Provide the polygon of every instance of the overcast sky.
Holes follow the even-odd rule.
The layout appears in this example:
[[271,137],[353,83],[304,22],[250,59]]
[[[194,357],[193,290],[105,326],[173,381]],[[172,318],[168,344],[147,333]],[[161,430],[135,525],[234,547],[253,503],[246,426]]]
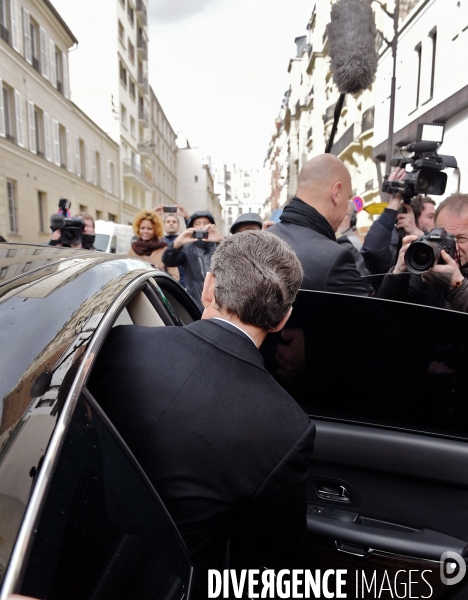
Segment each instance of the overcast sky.
[[149,0],[149,76],[150,82],[174,130],[184,132],[192,146],[197,146],[215,162],[235,163],[243,167],[258,167],[262,165],[283,95],[289,84],[287,68],[289,61],[295,54],[294,38],[306,34],[306,26],[312,10],[313,0]]

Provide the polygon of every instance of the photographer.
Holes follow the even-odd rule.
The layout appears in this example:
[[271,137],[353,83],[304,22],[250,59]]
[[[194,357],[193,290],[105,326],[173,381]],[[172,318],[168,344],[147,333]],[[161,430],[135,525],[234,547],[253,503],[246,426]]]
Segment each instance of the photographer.
[[217,247],[223,238],[217,228],[212,214],[208,211],[198,211],[191,215],[187,224],[188,228],[177,236],[172,245],[167,247],[162,256],[162,261],[166,267],[176,267],[183,266],[185,270],[186,284],[186,289],[202,312],[203,308],[201,301],[201,294],[206,273],[210,270],[211,258]]
[[[415,235],[419,236],[432,230],[434,226],[435,202],[428,196],[418,195],[411,199],[411,204],[403,203],[403,196],[399,193],[394,193],[390,199],[388,206],[379,218],[371,226],[367,234],[361,251],[366,267],[371,274],[377,274],[386,273],[397,262],[398,249],[401,243],[399,230],[404,230],[406,235]],[[408,175],[404,168],[396,168],[389,177],[387,181],[401,181]],[[399,212],[400,207],[404,208],[407,212]]]
[[386,276],[379,292],[379,296],[384,298],[447,308],[461,312],[468,312],[468,240],[468,194],[455,193],[444,200],[439,206],[435,214],[435,224],[437,228],[442,228],[449,234],[449,239],[440,241],[440,248],[444,243],[448,247],[452,241],[450,236],[455,237],[456,245],[453,251],[454,259],[445,249],[441,249],[439,262],[427,271],[421,274],[409,273],[405,260],[405,256],[411,244],[418,239],[418,235],[410,235],[405,237],[393,273]]

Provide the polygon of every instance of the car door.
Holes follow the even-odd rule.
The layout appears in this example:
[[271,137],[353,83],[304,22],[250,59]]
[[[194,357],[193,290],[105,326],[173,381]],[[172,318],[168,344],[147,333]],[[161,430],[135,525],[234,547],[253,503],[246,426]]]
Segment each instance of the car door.
[[285,349],[282,338],[271,336],[263,350],[268,369],[300,404],[316,423],[317,431],[311,474],[307,485],[308,503],[308,533],[300,567],[312,569],[345,569],[346,591],[349,598],[468,598],[468,578],[463,578],[468,539],[468,315],[442,309],[382,300],[301,290],[288,327],[292,331],[287,361],[279,365],[274,354]]
[[[147,477],[114,427],[86,387],[86,381],[101,346],[112,327],[117,325],[161,327],[180,324],[177,316],[153,278],[154,272],[136,276],[123,291],[118,292],[112,304],[100,321],[79,365],[67,382],[67,396],[58,411],[58,422],[42,462],[30,475],[36,481],[2,589],[2,598],[12,591],[33,597],[104,600],[108,598],[179,599],[190,597],[192,568],[185,545],[164,506]],[[186,301],[183,289],[179,299],[182,307]]]

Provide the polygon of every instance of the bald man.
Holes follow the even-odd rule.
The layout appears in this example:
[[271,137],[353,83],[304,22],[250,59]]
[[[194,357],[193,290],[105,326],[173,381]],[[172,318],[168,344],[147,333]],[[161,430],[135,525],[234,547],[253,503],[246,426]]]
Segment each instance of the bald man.
[[296,195],[284,209],[279,222],[267,230],[283,239],[294,249],[303,266],[304,276],[302,284],[303,289],[367,296],[368,292],[360,277],[353,255],[349,250],[337,243],[335,234],[346,213],[352,190],[350,174],[342,161],[332,154],[323,154],[315,157],[306,163],[300,173]]

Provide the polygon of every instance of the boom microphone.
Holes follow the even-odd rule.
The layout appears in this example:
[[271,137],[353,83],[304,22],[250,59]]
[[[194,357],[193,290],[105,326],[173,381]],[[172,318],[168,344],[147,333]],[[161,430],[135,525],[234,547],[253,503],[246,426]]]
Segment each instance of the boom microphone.
[[52,214],[50,217],[50,225],[52,230],[62,229],[65,225],[65,218],[60,214]]
[[331,22],[326,26],[329,40],[329,53],[331,60],[331,69],[333,73],[333,80],[341,94],[356,94],[368,88],[375,80],[378,59],[375,45],[376,29],[373,13],[369,3],[365,0],[338,0],[333,6],[331,12]]

